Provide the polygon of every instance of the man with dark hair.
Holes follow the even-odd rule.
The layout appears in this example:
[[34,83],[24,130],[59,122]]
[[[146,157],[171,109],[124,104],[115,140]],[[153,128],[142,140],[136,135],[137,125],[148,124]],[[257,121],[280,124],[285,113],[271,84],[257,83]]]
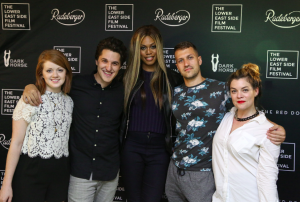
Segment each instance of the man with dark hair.
[[[123,109],[124,97],[124,89],[121,81],[114,79],[117,75],[126,57],[126,48],[123,42],[113,37],[110,37],[103,40],[98,44],[95,56],[95,62],[97,67],[96,71],[89,75],[77,75],[73,79],[70,95],[74,102],[73,117],[70,134],[70,159],[71,171],[68,202],[106,202],[113,201],[114,196],[118,182],[118,176],[120,163],[119,150],[119,128]],[[28,85],[24,91],[23,98],[33,105],[38,105],[40,102],[38,98],[40,96],[33,85]],[[38,96],[32,96],[33,93]]]
[[[230,96],[225,87],[225,82],[221,82],[213,79],[205,78],[201,75],[200,67],[203,59],[199,56],[195,45],[190,42],[185,41],[178,44],[174,48],[176,63],[178,69],[184,79],[184,83],[174,89],[174,94],[172,102],[172,107],[173,113],[177,120],[176,127],[177,137],[175,143],[174,150],[169,167],[166,184],[166,193],[169,201],[176,202],[190,201],[191,202],[211,202],[215,187],[211,161],[212,153],[212,141],[215,133],[226,112],[227,104],[230,104]],[[277,125],[268,130],[268,137],[273,143],[278,144],[282,143],[285,138],[285,132],[283,127]]]
[[97,46],[96,52],[95,55],[95,60],[98,60],[99,58],[99,57],[104,49],[107,49],[117,53],[119,53],[120,57],[120,61],[122,65],[125,62],[126,58],[126,52],[127,54],[126,48],[123,44],[123,42],[118,39],[114,37],[109,37],[105,39],[99,42],[99,43]]

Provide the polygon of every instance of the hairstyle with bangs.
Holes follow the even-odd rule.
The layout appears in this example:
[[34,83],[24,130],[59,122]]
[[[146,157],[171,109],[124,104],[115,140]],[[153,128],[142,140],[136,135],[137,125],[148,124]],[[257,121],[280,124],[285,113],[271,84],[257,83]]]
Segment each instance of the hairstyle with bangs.
[[[126,110],[129,99],[130,94],[136,83],[138,78],[142,78],[142,72],[141,70],[142,64],[140,52],[142,40],[147,36],[151,37],[154,41],[156,46],[157,53],[156,54],[157,59],[154,72],[152,78],[150,82],[150,86],[156,105],[158,105],[160,109],[162,109],[163,103],[163,80],[165,76],[167,87],[166,87],[168,99],[171,105],[171,90],[169,81],[167,77],[167,69],[164,62],[163,49],[163,41],[161,35],[159,31],[155,26],[151,25],[146,25],[137,29],[134,33],[131,39],[130,46],[130,51],[128,63],[123,81],[125,87],[124,108],[126,112]],[[146,94],[144,88],[140,88],[141,90],[141,98],[144,103],[146,99]]]
[[46,90],[46,84],[42,74],[43,74],[44,63],[48,61],[49,61],[65,69],[66,69],[66,76],[65,81],[61,88],[62,90],[65,94],[70,92],[72,79],[72,72],[71,67],[66,57],[60,51],[51,49],[53,50],[46,50],[41,53],[38,59],[38,63],[36,69],[36,86],[42,95],[43,94],[44,94]]

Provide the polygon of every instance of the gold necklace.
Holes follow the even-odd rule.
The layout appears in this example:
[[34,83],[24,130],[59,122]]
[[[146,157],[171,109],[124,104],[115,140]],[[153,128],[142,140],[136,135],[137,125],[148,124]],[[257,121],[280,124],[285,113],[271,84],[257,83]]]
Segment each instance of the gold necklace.
[[[55,128],[55,134],[57,131],[57,125],[55,121],[54,114],[54,110],[51,105],[51,101],[54,105],[54,107],[56,107],[56,103],[55,103],[52,101],[50,99],[47,93],[45,93],[49,102],[50,107],[53,114],[53,121]],[[61,104],[62,99],[62,95],[61,94],[61,98],[59,102],[57,103],[60,104]],[[62,119],[62,117],[60,117],[60,122]],[[62,113],[61,114],[62,116]],[[61,124],[62,126],[62,123]]]

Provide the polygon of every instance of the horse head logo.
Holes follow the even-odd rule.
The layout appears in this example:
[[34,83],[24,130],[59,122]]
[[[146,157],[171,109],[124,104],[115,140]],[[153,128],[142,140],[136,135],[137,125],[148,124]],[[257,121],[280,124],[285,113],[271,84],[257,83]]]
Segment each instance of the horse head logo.
[[[212,64],[212,68],[215,73],[217,71],[217,67],[219,62],[219,55],[217,54],[216,58],[213,53],[211,57],[212,58],[211,62]],[[215,62],[214,60],[215,58]]]
[[9,65],[9,61],[11,52],[10,49],[7,53],[5,49],[4,54],[4,64],[7,68]]

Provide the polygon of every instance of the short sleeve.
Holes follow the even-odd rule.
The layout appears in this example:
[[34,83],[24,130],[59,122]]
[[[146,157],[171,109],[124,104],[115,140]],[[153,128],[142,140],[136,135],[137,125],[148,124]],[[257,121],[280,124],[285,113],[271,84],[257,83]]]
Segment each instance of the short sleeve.
[[34,111],[34,106],[29,105],[31,104],[26,104],[23,100],[22,96],[21,98],[18,102],[17,105],[14,110],[12,118],[15,120],[19,120],[23,118],[28,124],[31,120],[31,117]]
[[221,83],[223,87],[222,93],[223,91],[223,97],[220,105],[220,109],[225,112],[231,111],[230,110],[233,106],[231,98],[230,93],[226,84],[224,83],[226,82],[220,82],[219,86]]
[[73,113],[74,103],[71,97],[69,96],[68,95],[70,102],[72,111]]
[[71,114],[73,111],[74,103],[71,97],[67,95],[65,95],[66,97],[67,102],[66,105],[67,103],[66,110],[69,111]]
[[230,109],[235,105],[233,105],[229,89],[227,85],[225,85],[224,88],[224,97],[226,104],[225,103],[226,109],[226,111],[230,111]]

